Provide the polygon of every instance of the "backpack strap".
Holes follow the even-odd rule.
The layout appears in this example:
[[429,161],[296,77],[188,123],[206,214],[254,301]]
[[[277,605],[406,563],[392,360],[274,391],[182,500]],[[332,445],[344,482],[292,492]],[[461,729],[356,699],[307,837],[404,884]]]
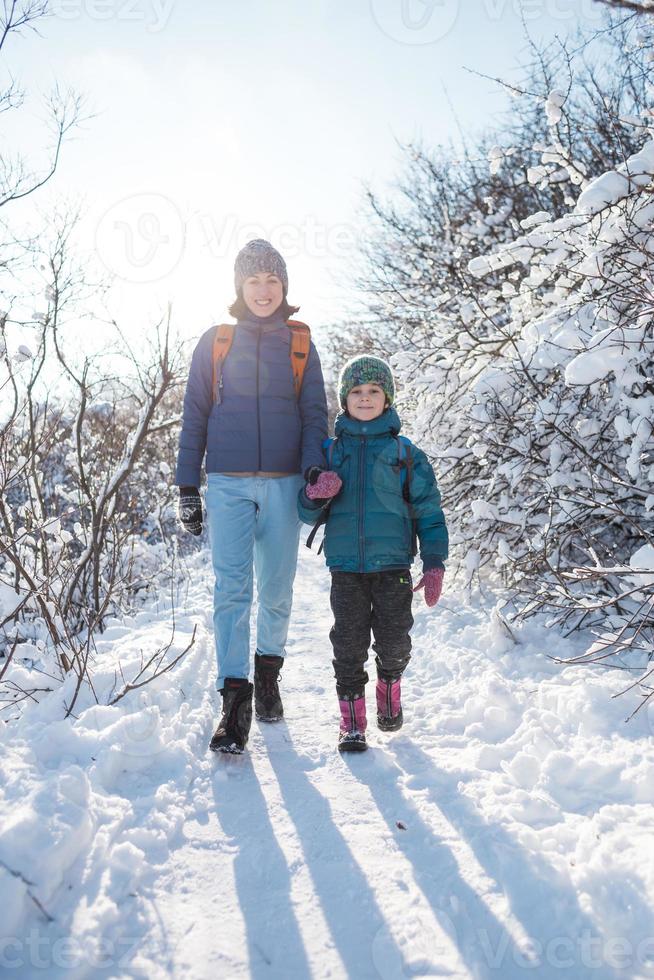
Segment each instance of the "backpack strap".
[[411,547],[413,556],[417,555],[417,521],[411,499],[411,482],[413,466],[412,443],[407,437],[401,436],[396,436],[398,448],[398,459],[400,467],[400,475],[402,491],[402,495],[408,507],[411,525]]
[[[307,364],[311,341],[311,332],[309,326],[300,321],[288,320],[287,324],[291,332],[290,355],[293,377],[293,381],[296,398],[300,396],[305,369]],[[235,324],[221,324],[216,327],[213,343],[212,362],[213,366],[212,377],[212,389],[213,399],[216,404],[220,404],[222,398],[223,366],[233,343]]]
[[[330,500],[321,510],[316,521],[313,526],[307,538],[306,545],[310,550],[319,527],[326,523],[332,500]],[[322,444],[322,448],[325,454],[328,465],[328,469],[331,469],[333,454],[333,449],[336,439],[332,437],[327,437]],[[322,550],[324,542],[324,537],[318,550],[319,555]]]
[[288,319],[287,324],[291,332],[291,344],[290,353],[295,395],[299,399],[311,344],[311,332],[309,326],[300,321]]
[[233,324],[226,324],[224,323],[217,326],[214,334],[212,358],[213,367],[212,372],[212,389],[213,399],[216,404],[220,404],[222,398],[223,372],[223,364],[231,348],[233,340],[235,327]]
[[331,469],[332,462],[333,456],[333,451],[336,440],[336,437],[329,437],[324,440],[322,444],[322,448],[325,454],[327,461],[328,469]]
[[398,447],[398,458],[400,467],[402,491],[403,497],[409,504],[411,499],[410,494],[410,489],[412,472],[413,460],[411,452],[412,444],[407,437],[400,436],[396,436],[396,440]]

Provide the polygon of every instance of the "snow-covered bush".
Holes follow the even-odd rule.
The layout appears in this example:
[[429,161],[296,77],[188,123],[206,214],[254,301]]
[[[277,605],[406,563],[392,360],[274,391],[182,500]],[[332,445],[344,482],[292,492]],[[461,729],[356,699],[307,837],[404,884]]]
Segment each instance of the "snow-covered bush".
[[[80,342],[79,323],[95,324],[84,305],[83,276],[74,268],[69,241],[72,224],[68,221],[56,229],[53,246],[46,252],[32,251],[33,264],[40,272],[40,299],[32,295],[34,276],[0,277],[5,312],[0,319],[0,681],[4,686],[4,700],[13,703],[37,690],[12,689],[12,663],[26,659],[55,680],[73,670],[81,683],[87,677],[93,654],[93,638],[108,615],[124,614],[173,572],[177,553],[175,527],[175,492],[172,482],[184,365],[181,344],[172,338],[170,318],[151,329],[149,342],[133,350],[125,337],[97,323],[102,342]],[[30,308],[29,301],[40,309],[29,317],[19,311]]]
[[[651,271],[654,168],[654,139],[616,168],[585,184],[574,207],[563,217],[539,223],[536,228],[469,264],[470,271],[482,278],[493,269],[518,268],[514,295],[507,298],[508,318],[506,330],[513,340],[492,363],[486,364],[471,388],[468,406],[473,420],[468,442],[491,471],[484,496],[494,504],[493,510],[479,515],[482,523],[497,530],[497,565],[511,565],[512,579],[524,584],[531,610],[546,605],[560,609],[560,617],[573,625],[602,622],[607,613],[620,636],[619,646],[637,637],[639,647],[651,648],[650,591],[634,584],[629,565],[632,554],[650,542],[654,486],[652,449],[654,340]],[[518,515],[514,504],[516,488],[522,502]]]

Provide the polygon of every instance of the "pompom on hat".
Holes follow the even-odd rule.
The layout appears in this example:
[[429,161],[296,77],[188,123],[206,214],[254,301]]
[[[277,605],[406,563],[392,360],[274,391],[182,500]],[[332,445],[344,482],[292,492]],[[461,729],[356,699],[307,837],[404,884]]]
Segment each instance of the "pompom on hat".
[[388,363],[382,359],[371,355],[363,355],[350,360],[342,369],[339,379],[339,399],[342,409],[346,408],[347,396],[354,387],[364,384],[377,383],[382,389],[386,397],[388,404],[392,404],[395,396],[395,386],[392,372]]
[[234,283],[237,294],[239,294],[245,279],[260,272],[275,274],[281,281],[285,297],[288,291],[288,275],[286,265],[282,256],[268,241],[261,239],[255,239],[248,242],[239,252],[235,260],[234,273]]

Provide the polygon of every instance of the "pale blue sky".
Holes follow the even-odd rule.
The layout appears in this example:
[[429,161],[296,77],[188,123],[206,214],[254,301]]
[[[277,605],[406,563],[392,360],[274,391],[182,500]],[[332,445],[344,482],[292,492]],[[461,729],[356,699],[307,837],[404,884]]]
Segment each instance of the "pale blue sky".
[[[52,17],[41,23],[40,35],[15,39],[6,52],[10,68],[32,95],[47,91],[54,81],[82,90],[96,115],[65,148],[59,173],[39,202],[42,207],[62,197],[83,202],[86,216],[80,229],[79,246],[118,275],[115,306],[130,329],[143,328],[170,298],[184,334],[196,334],[223,315],[233,295],[232,269],[234,254],[245,239],[259,233],[279,244],[288,261],[291,299],[303,306],[301,315],[316,327],[340,316],[358,237],[367,233],[359,218],[363,180],[382,190],[393,182],[401,158],[395,142],[420,137],[432,145],[457,136],[445,89],[465,130],[482,128],[506,105],[496,86],[465,71],[464,66],[494,76],[510,76],[526,47],[517,0],[336,0],[56,0]],[[590,0],[523,0],[522,8],[534,38],[565,35],[578,23],[599,24],[602,6]],[[40,106],[33,97],[10,132],[11,142],[34,152]]]

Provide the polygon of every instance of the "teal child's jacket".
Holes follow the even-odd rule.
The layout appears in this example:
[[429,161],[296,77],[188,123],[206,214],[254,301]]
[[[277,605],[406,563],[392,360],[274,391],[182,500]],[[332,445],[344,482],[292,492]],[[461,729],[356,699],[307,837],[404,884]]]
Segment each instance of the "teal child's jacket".
[[[401,426],[397,412],[391,407],[375,420],[362,422],[341,413],[335,421],[335,440],[328,453],[327,466],[341,477],[344,486],[326,510],[324,548],[327,565],[333,570],[363,573],[411,566],[414,556],[412,514],[415,521],[423,570],[442,566],[448,554],[448,537],[438,489],[432,468],[424,452],[409,443],[408,451],[401,452],[398,436]],[[303,488],[298,497],[298,510],[301,520],[314,525],[323,510],[323,505],[307,498]],[[411,464],[409,486],[411,511],[403,492],[407,461]]]

